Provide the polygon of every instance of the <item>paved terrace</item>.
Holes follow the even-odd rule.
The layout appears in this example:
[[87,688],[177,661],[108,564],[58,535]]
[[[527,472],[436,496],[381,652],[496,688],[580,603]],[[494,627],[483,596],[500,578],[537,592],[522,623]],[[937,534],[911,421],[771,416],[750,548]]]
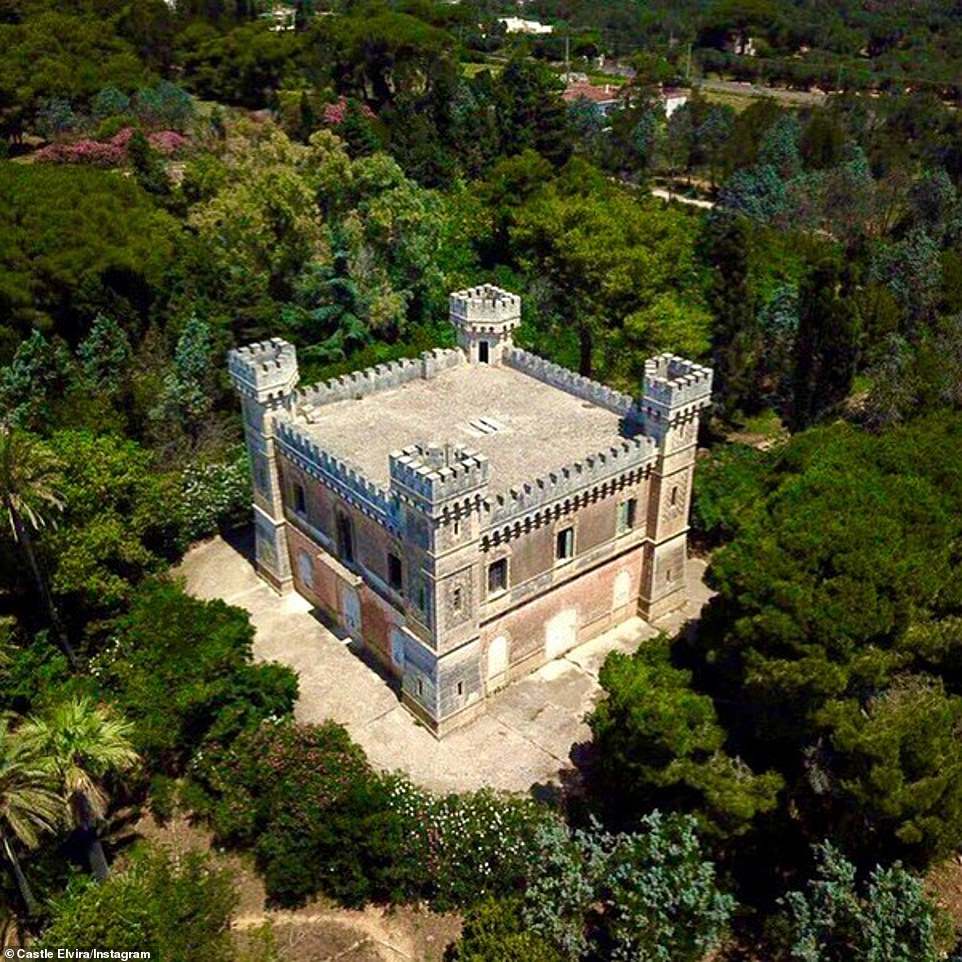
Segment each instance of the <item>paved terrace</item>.
[[620,415],[509,367],[463,364],[426,379],[417,379],[398,387],[353,400],[336,401],[316,408],[310,423],[299,418],[298,426],[326,451],[357,466],[372,481],[387,489],[389,485],[388,453],[411,444],[437,441],[461,444],[479,451],[490,460],[490,492],[498,493],[610,447],[622,440]]
[[[309,603],[295,592],[280,598],[257,577],[249,560],[249,536],[232,544],[218,537],[193,548],[179,567],[190,592],[201,598],[221,598],[249,611],[256,630],[255,653],[259,659],[274,659],[290,665],[300,675],[301,693],[295,715],[301,722],[321,722],[329,717],[343,724],[377,767],[404,770],[417,782],[436,791],[471,790],[485,785],[505,790],[526,791],[537,785],[557,785],[572,768],[590,735],[584,717],[600,691],[596,675],[609,651],[632,651],[657,631],[637,618],[584,645],[512,685],[489,700],[486,714],[439,743],[401,706],[391,686],[353,652],[348,640],[336,636],[312,614]],[[709,594],[702,581],[705,563],[695,559],[689,563],[690,597],[687,607],[663,620],[659,626],[670,632],[697,615]]]

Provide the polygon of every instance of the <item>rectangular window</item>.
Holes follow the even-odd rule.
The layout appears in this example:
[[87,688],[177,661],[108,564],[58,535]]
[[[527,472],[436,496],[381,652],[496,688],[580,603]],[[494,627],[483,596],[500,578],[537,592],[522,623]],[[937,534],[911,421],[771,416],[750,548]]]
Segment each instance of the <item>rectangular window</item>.
[[295,512],[302,515],[306,514],[306,497],[304,489],[301,484],[294,482],[293,486],[294,498],[294,506]]
[[556,560],[566,560],[574,557],[574,527],[569,527],[557,532],[556,537]]
[[401,559],[390,551],[387,556],[388,580],[390,587],[395,590],[401,592],[403,585],[403,575]]
[[452,607],[453,611],[458,612],[462,609],[462,588],[459,586],[453,589],[452,594]]
[[618,503],[617,528],[617,534],[623,534],[633,529],[635,525],[637,506],[637,499],[633,498]]
[[487,583],[489,596],[505,591],[507,587],[508,572],[507,571],[507,558],[502,558],[489,565]]
[[418,678],[416,684],[417,695],[420,697],[423,697],[423,683],[422,679]]
[[339,552],[341,559],[349,563],[354,563],[354,542],[353,527],[350,518],[343,514],[337,514],[337,536]]
[[458,696],[462,696],[464,693],[464,682],[460,680],[457,684],[457,692]]

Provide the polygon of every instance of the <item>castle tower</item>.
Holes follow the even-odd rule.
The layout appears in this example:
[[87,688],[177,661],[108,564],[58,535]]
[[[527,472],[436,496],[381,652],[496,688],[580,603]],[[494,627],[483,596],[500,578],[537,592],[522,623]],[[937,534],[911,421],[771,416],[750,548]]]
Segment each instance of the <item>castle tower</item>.
[[256,565],[258,573],[279,591],[289,590],[292,584],[281,486],[274,441],[275,417],[279,412],[287,409],[298,381],[298,365],[294,346],[278,337],[229,351],[228,357],[229,373],[242,402],[246,442],[250,458],[253,481]]
[[409,567],[408,622],[402,696],[411,709],[424,717],[439,735],[444,731],[446,721],[474,705],[483,705],[478,613],[481,594],[481,554],[478,547],[490,468],[486,457],[463,446],[435,444],[413,445],[391,454],[389,463],[391,496],[397,508]]
[[653,470],[647,530],[651,539],[644,562],[639,612],[648,620],[654,620],[684,603],[686,596],[687,538],[693,476],[700,412],[711,404],[712,370],[668,353],[646,360],[641,411],[645,433],[656,441],[659,453]]
[[471,363],[487,363],[498,366],[501,362],[504,350],[512,346],[512,334],[520,323],[521,311],[520,297],[495,286],[487,284],[453,293],[449,297],[450,321],[457,331],[458,343]]

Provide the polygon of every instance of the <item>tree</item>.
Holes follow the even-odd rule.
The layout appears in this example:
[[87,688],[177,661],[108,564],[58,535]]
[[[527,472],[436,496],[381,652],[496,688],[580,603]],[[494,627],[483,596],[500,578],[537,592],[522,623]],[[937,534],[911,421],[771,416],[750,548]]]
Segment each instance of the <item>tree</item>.
[[579,959],[586,954],[615,960],[670,959],[674,962],[697,962],[717,946],[726,929],[735,901],[717,888],[714,864],[703,858],[693,819],[682,816],[664,817],[657,811],[641,818],[638,831],[613,835],[601,830],[597,824],[570,834],[562,822],[544,824],[537,837],[541,847],[540,871],[529,880],[524,897],[523,918],[530,931],[554,945],[566,959]]
[[941,957],[935,942],[935,909],[925,895],[921,881],[896,864],[888,868],[876,867],[864,885],[857,885],[855,868],[829,842],[816,847],[816,873],[805,889],[790,892],[782,900],[788,931],[784,938],[784,947],[791,962],[933,962]]
[[720,724],[710,698],[691,690],[691,673],[674,667],[666,637],[645,645],[631,657],[614,652],[605,661],[599,677],[604,695],[588,719],[599,755],[598,797],[624,821],[630,822],[655,808],[692,813],[706,832],[725,839],[747,833],[756,817],[774,809],[783,781],[774,771],[756,775],[745,763],[725,752],[726,732]]
[[19,844],[31,849],[38,845],[40,833],[53,831],[62,817],[63,801],[56,793],[56,783],[46,762],[35,746],[20,733],[11,730],[9,718],[0,717],[0,848],[14,876],[28,917],[36,914],[37,905],[30,886],[17,856],[15,846]]
[[206,602],[189,596],[180,585],[161,579],[150,579],[135,589],[128,609],[111,624],[112,645],[93,660],[92,667],[122,713],[133,724],[130,739],[152,771],[174,777],[182,776],[192,755],[209,740],[228,745],[238,734],[267,718],[289,716],[296,700],[297,680],[291,670],[274,663],[253,663],[253,628],[246,613],[219,600]]
[[850,307],[839,295],[841,281],[838,264],[823,260],[808,276],[799,291],[799,319],[794,377],[793,418],[796,428],[800,429],[814,422],[822,412],[831,410],[848,396],[853,382],[858,354],[858,320]]
[[229,871],[208,854],[193,851],[177,854],[161,848],[139,847],[127,866],[99,885],[81,878],[72,881],[65,894],[53,903],[51,922],[36,946],[54,948],[66,945],[94,945],[101,950],[149,952],[151,958],[183,962],[234,962],[239,956],[230,932],[231,917],[238,899]]
[[761,348],[755,299],[749,275],[748,230],[744,220],[737,216],[726,216],[718,223],[711,241],[710,256],[713,272],[709,301],[714,317],[712,355],[716,381],[716,401],[722,414],[728,417],[751,406],[755,399],[754,389]]
[[113,717],[107,709],[96,705],[87,697],[68,699],[53,708],[43,717],[31,717],[23,726],[22,737],[48,759],[67,802],[76,828],[85,847],[91,872],[98,881],[106,880],[109,873],[108,864],[97,832],[97,823],[106,813],[108,798],[104,785],[105,779],[122,773],[133,767],[139,759],[130,742],[132,727],[129,722]]
[[47,523],[47,515],[52,511],[60,511],[64,505],[55,488],[61,480],[61,463],[50,449],[30,436],[0,424],[0,495],[15,541],[24,554],[38,593],[46,611],[50,628],[58,645],[64,652],[73,668],[78,666],[77,657],[64,630],[34,543],[34,533]]

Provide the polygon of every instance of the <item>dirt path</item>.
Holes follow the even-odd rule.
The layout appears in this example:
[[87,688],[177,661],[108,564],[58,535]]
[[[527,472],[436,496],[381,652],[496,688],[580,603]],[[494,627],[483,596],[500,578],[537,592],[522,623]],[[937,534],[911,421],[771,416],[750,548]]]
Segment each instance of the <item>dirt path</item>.
[[263,884],[247,858],[213,850],[209,833],[179,815],[162,825],[150,816],[144,816],[135,827],[139,836],[181,853],[191,850],[213,851],[216,859],[230,869],[240,899],[231,927],[241,945],[253,937],[257,930],[268,924],[282,962],[441,962],[446,946],[456,939],[460,931],[460,918],[454,914],[438,914],[418,906],[382,907],[373,905],[357,910],[344,909],[321,899],[295,910],[269,909]]

